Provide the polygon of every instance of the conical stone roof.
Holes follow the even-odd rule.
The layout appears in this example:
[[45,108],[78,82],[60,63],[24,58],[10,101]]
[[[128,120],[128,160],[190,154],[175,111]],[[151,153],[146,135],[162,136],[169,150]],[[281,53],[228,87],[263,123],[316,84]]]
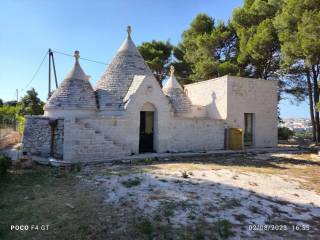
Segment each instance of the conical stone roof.
[[103,74],[97,84],[95,88],[97,94],[99,106],[100,110],[117,110],[119,109],[128,90],[132,82],[135,75],[140,75],[153,76],[152,72],[145,62],[131,38],[131,29],[129,25],[128,30],[128,35],[124,42],[123,42],[116,55]]
[[174,74],[174,68],[172,65],[170,68],[171,73],[170,77],[166,83],[164,85],[162,89],[165,94],[166,94],[174,108],[176,113],[190,113],[192,110],[192,104],[190,100],[186,94],[183,90],[181,86],[176,79],[176,78]]
[[86,75],[81,67],[79,63],[79,52],[75,50],[75,63],[71,71],[68,73],[63,81],[54,92],[45,105],[44,109],[50,112],[50,109],[59,110],[92,110],[96,110],[96,102],[95,93],[89,81],[90,76]]

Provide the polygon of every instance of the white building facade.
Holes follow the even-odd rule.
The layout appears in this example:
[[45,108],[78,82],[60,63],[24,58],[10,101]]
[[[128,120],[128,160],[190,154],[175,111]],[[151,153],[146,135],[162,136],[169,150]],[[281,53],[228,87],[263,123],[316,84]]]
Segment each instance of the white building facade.
[[50,156],[74,162],[85,162],[114,159],[146,152],[200,152],[227,148],[226,135],[226,128],[243,128],[243,146],[248,147],[274,147],[277,143],[277,82],[258,79],[245,78],[226,76],[206,81],[186,85],[182,87],[175,78],[173,67],[169,79],[162,88],[143,59],[132,40],[128,28],[128,35],[104,73],[94,88],[90,85],[89,78],[82,69],[79,63],[79,52],[75,52],[76,61],[73,68],[46,103],[44,116],[27,116],[25,124],[25,133],[23,139],[23,148],[26,153],[46,157]]

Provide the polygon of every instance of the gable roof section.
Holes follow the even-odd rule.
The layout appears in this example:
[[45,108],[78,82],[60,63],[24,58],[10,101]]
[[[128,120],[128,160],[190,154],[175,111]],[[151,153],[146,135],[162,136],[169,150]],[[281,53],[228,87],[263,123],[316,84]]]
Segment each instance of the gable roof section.
[[146,77],[147,76],[139,76],[135,75],[133,80],[129,89],[126,95],[123,100],[124,103],[128,102],[130,99],[136,92],[139,88],[143,81]]

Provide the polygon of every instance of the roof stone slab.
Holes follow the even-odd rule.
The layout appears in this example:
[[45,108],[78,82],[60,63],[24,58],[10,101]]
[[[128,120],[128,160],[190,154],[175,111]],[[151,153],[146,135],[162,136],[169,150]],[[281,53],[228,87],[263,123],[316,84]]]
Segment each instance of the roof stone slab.
[[174,68],[172,65],[170,68],[171,74],[170,78],[168,80],[165,84],[162,89],[165,94],[166,94],[174,108],[176,113],[190,113],[192,110],[192,104],[190,100],[186,94],[183,90],[181,86],[176,79],[174,73]]
[[86,109],[92,110],[96,110],[96,102],[95,93],[89,81],[90,76],[86,75],[82,69],[78,61],[79,57],[79,52],[75,50],[75,56],[76,60],[72,70],[68,73],[63,81],[54,92],[45,105],[44,109],[50,111],[50,109],[59,110],[72,110],[74,109],[79,110]]
[[116,55],[103,74],[97,84],[95,88],[97,95],[100,110],[119,110],[123,105],[123,101],[130,87],[132,82],[135,75],[142,75],[154,77],[150,69],[145,62],[143,58],[136,47],[131,38],[129,30],[128,31],[128,36],[122,44],[118,51]]

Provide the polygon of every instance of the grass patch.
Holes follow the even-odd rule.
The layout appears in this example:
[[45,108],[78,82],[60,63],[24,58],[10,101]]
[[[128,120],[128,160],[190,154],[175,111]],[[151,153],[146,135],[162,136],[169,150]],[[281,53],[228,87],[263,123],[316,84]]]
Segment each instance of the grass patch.
[[[57,174],[56,170],[42,167],[34,167],[34,169],[10,171],[4,176],[0,177],[0,216],[5,216],[0,218],[0,239],[6,240],[13,239],[17,240],[28,239],[72,239],[92,239],[96,233],[100,231],[104,228],[98,220],[99,211],[111,212],[103,207],[99,205],[99,199],[96,194],[90,190],[80,188],[78,180],[73,173],[69,174]],[[10,225],[40,225],[49,225],[48,231],[10,231]],[[74,209],[70,208],[67,204],[74,206]]]
[[127,180],[121,182],[122,184],[123,185],[128,188],[134,187],[140,185],[143,180],[144,179],[142,179],[138,177],[134,177],[136,178],[131,178]]

